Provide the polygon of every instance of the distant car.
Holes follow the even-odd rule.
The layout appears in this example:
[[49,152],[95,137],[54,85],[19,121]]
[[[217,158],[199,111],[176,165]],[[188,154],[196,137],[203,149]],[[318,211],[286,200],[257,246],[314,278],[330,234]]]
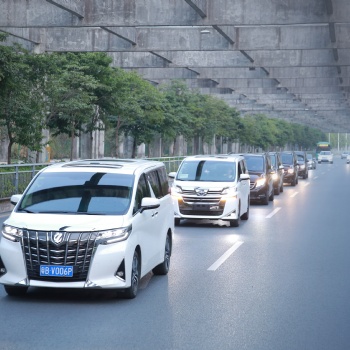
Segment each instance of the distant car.
[[350,153],[346,151],[341,154],[341,159],[346,159],[349,154]]
[[298,184],[298,170],[297,157],[294,151],[282,151],[281,154],[282,161],[284,168],[284,183],[288,183],[292,186],[294,186]]
[[333,164],[333,153],[330,151],[321,151],[319,154],[318,159],[318,163],[328,163]]
[[297,156],[297,160],[299,168],[298,171],[298,176],[302,177],[303,179],[307,179],[308,177],[308,172],[307,159],[306,152],[304,151],[295,151],[295,152]]
[[347,156],[346,161],[348,165],[350,162],[350,154],[348,155]]
[[316,162],[316,160],[311,153],[307,153],[306,155],[307,157],[307,161],[308,169],[316,169],[317,160]]
[[284,171],[284,167],[282,163],[281,157],[279,152],[269,152],[270,158],[271,158],[271,162],[275,172],[272,176],[273,177],[274,185],[274,193],[275,195],[279,195],[283,191]]
[[258,201],[267,206],[269,202],[274,200],[274,192],[273,177],[272,177],[275,172],[273,168],[271,163],[271,159],[268,153],[261,153],[253,154],[247,153],[249,154],[243,154],[244,158],[245,158],[250,177],[250,201]]

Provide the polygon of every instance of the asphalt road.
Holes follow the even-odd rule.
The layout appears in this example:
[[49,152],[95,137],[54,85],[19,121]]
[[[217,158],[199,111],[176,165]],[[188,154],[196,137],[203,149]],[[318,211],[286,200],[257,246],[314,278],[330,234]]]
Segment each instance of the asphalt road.
[[138,296],[133,300],[115,299],[110,292],[93,291],[30,289],[25,297],[17,298],[7,296],[0,286],[0,350],[29,349],[85,349],[192,349],[303,350],[350,350],[350,225],[350,165],[337,157],[333,165],[322,164],[310,172],[307,180],[300,179],[296,187],[289,186],[267,206],[251,205],[250,219],[237,228],[231,228],[222,222],[183,221],[176,229],[171,268],[168,276],[154,276],[150,274],[143,279]]

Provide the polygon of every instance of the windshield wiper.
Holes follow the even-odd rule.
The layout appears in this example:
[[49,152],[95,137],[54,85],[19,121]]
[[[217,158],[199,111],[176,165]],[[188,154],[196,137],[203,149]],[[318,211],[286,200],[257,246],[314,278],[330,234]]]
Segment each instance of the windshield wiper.
[[19,210],[18,208],[18,212],[35,213],[36,213],[38,212],[34,212],[24,208],[20,208]]

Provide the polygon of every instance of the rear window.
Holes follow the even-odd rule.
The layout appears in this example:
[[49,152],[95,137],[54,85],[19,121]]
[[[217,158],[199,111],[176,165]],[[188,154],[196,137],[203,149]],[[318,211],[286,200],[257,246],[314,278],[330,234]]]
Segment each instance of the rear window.
[[236,177],[236,162],[227,162],[211,160],[191,160],[189,161],[183,161],[177,173],[177,180],[184,181],[199,181],[222,182],[226,182],[235,181]]
[[134,180],[134,175],[116,174],[97,172],[66,172],[48,173],[44,172],[38,175],[28,190],[24,195],[18,210],[36,213],[56,213],[110,215],[122,215],[126,213],[130,204]]

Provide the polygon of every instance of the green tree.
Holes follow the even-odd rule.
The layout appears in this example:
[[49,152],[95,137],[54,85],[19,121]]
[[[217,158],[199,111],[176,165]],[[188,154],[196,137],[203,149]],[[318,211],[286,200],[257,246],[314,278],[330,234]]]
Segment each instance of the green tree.
[[110,116],[108,117],[110,125],[114,127],[116,131],[116,155],[118,158],[119,135],[121,131],[128,136],[132,136],[133,142],[132,158],[136,157],[136,150],[137,146],[143,143],[148,143],[153,139],[154,135],[160,132],[163,124],[164,116],[162,105],[164,103],[162,95],[157,88],[145,80],[135,72],[126,72],[120,69],[114,69],[114,79],[112,85],[113,92],[111,97],[109,110]]
[[40,77],[36,77],[32,72],[32,64],[36,59],[35,55],[32,55],[20,46],[15,45],[10,47],[6,46],[0,46],[0,126],[5,127],[9,141],[7,153],[7,163],[11,164],[11,151],[12,147],[15,143],[29,148],[33,150],[39,151],[41,147],[42,134],[42,130],[44,123],[42,91],[40,85]]
[[66,134],[70,136],[71,140],[71,151],[70,158],[73,159],[73,151],[74,139],[81,132],[87,132],[93,128],[99,118],[98,97],[96,93],[101,84],[95,76],[89,72],[89,65],[84,62],[84,54],[66,54],[51,56],[55,59],[57,66],[48,76],[47,89],[47,103],[48,107],[47,118],[47,125],[53,133],[53,135]]

